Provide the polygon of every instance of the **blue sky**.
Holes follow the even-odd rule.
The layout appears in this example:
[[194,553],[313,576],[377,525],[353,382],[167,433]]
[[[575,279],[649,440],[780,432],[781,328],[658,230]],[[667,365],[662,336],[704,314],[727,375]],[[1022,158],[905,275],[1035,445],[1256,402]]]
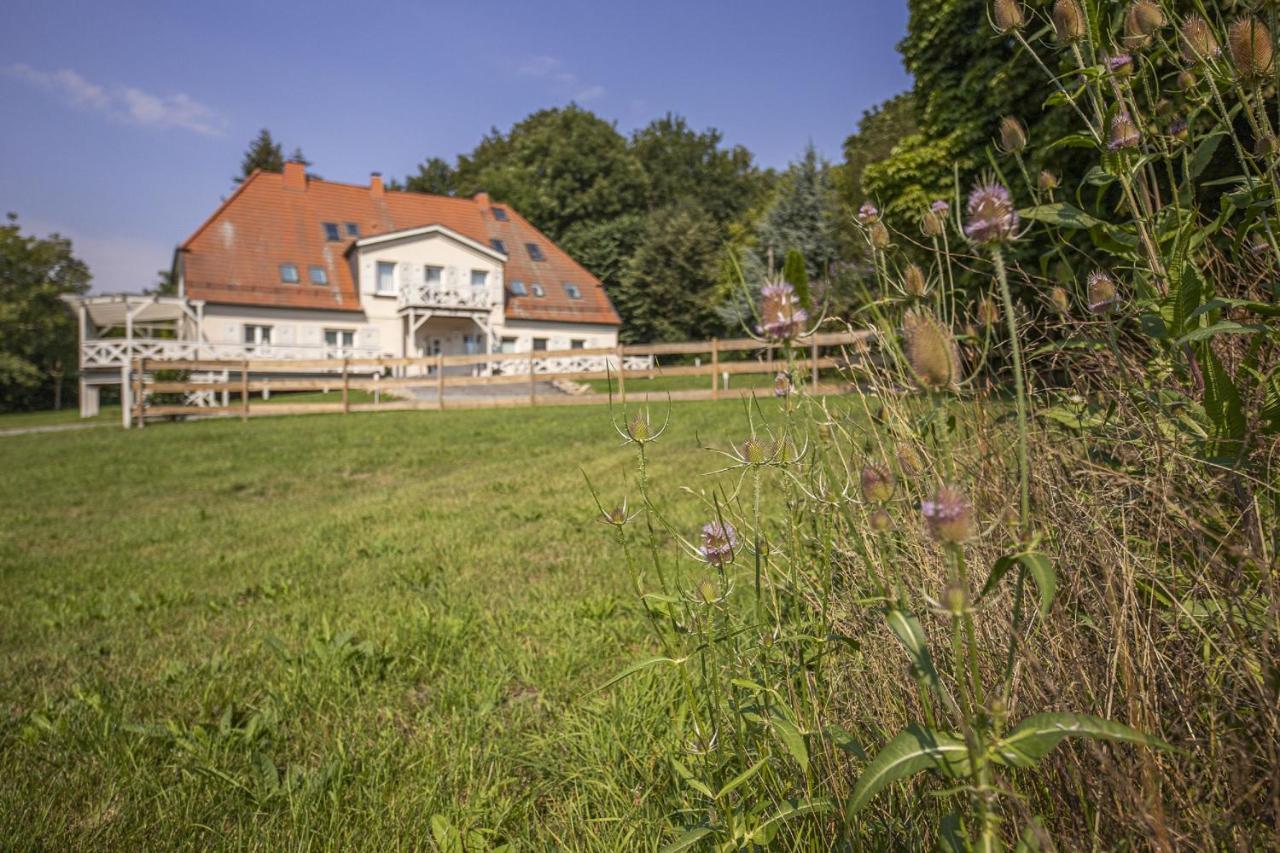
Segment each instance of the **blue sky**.
[[400,178],[427,157],[467,152],[493,127],[504,129],[533,110],[577,101],[628,132],[669,111],[684,115],[695,128],[718,127],[728,143],[747,145],[762,165],[783,167],[811,141],[832,160],[863,111],[910,84],[894,48],[905,28],[906,0],[819,0],[793,3],[564,0],[558,2],[340,3],[320,2],[63,2],[59,0],[6,0],[0,52],[0,212],[13,210],[27,230],[65,233],[91,267],[98,292],[140,290],[170,261],[172,247],[192,232],[228,192],[245,146],[265,126],[289,149],[300,144],[318,174],[333,180],[365,182],[371,170]]

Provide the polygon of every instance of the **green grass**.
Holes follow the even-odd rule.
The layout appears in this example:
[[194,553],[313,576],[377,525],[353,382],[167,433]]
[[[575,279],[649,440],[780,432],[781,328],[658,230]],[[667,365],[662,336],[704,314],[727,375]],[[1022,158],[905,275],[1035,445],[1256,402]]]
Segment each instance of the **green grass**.
[[[581,465],[610,501],[618,499],[633,456],[613,432],[605,407],[485,412],[391,413],[159,425],[142,431],[97,430],[11,437],[0,442],[0,516],[0,840],[3,849],[309,846],[370,849],[428,846],[433,816],[523,848],[629,849],[658,846],[678,797],[665,760],[669,683],[641,676],[599,693],[592,691],[628,663],[653,653],[623,562],[582,481]],[[677,404],[651,473],[670,482],[695,482],[689,472],[719,467],[694,441],[740,438],[745,428],[740,404]],[[702,521],[674,508],[673,517],[691,528]]]
[[121,417],[119,405],[103,405],[98,415],[92,418],[81,419],[76,405],[56,411],[51,410],[45,411],[0,414],[0,431],[11,429],[50,426],[77,423],[102,423],[119,424]]

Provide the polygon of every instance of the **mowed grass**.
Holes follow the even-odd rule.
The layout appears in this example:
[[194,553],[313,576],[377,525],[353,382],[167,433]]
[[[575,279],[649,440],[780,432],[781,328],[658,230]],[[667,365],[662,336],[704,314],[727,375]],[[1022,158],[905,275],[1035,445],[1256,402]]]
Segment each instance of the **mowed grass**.
[[[642,674],[601,692],[596,689],[625,666],[652,653],[623,561],[583,482],[583,469],[611,502],[619,498],[634,456],[613,431],[605,407],[388,413],[157,425],[141,431],[97,430],[0,438],[0,514],[0,847],[7,849],[206,847],[426,848],[446,825],[522,849],[644,849],[670,839],[676,786],[665,760],[670,681]],[[673,404],[671,428],[651,457],[654,482],[698,484],[695,473],[719,466],[696,442],[738,440],[747,432],[741,402]],[[666,511],[692,531],[703,521],[687,501]]]

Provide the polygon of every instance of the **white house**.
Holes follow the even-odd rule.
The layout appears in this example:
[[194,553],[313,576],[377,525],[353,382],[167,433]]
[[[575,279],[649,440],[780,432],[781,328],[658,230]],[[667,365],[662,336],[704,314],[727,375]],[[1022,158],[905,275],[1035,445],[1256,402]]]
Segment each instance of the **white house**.
[[615,347],[621,320],[599,281],[514,210],[481,193],[469,199],[387,190],[375,172],[368,187],[309,178],[302,163],[287,163],[282,173],[255,172],[175,251],[178,297],[89,297],[73,300],[81,320],[81,414],[96,413],[99,387],[118,383],[133,358],[281,358],[404,357]]

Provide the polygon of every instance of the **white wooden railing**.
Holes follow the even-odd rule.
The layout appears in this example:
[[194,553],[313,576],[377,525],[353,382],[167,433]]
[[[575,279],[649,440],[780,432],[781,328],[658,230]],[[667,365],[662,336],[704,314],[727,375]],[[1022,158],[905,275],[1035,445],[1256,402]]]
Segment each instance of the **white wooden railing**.
[[364,347],[316,346],[257,344],[253,345],[223,344],[171,339],[138,339],[92,339],[83,341],[80,348],[80,368],[123,368],[140,359],[227,360],[260,359],[314,359],[375,358],[380,354],[377,349]]
[[423,282],[411,282],[400,285],[398,303],[400,308],[417,307],[431,307],[474,310],[490,310],[496,303],[488,288],[470,287],[449,288]]

